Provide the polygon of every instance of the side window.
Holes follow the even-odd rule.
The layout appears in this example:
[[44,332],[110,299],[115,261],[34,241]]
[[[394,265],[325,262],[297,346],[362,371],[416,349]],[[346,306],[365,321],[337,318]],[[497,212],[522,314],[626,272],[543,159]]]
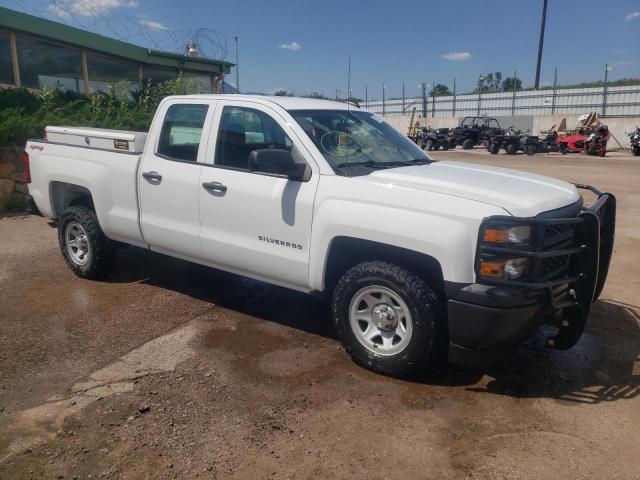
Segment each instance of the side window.
[[285,149],[291,151],[292,142],[283,130],[273,118],[261,111],[249,108],[228,106],[223,109],[217,140],[215,156],[215,164],[244,170],[248,169],[248,156],[254,149]]
[[196,162],[203,128],[205,119],[208,109],[208,105],[182,104],[177,104],[169,107],[167,111],[161,131],[157,151],[157,155],[173,160],[191,162]]

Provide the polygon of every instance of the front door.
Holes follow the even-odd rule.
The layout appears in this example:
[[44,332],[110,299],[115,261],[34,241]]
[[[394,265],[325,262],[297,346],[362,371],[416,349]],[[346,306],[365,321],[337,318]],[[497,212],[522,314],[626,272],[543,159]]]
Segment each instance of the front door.
[[164,119],[161,126],[155,125],[152,131],[160,130],[159,134],[149,138],[139,171],[140,221],[143,237],[152,250],[180,257],[191,258],[197,257],[200,251],[200,229],[198,205],[199,181],[203,166],[199,160],[204,158],[206,147],[201,146],[202,133],[206,120],[212,117],[211,106],[203,103],[181,103],[164,106]]
[[201,182],[203,186],[199,190],[202,257],[212,264],[240,273],[303,289],[308,285],[309,246],[314,198],[319,176],[310,166],[308,181],[297,181],[248,171],[248,159],[250,152],[256,149],[274,148],[290,150],[302,162],[304,149],[290,127],[277,112],[265,106],[247,101],[228,101],[218,104],[212,130],[215,142],[208,153],[214,156],[212,167],[203,167]]

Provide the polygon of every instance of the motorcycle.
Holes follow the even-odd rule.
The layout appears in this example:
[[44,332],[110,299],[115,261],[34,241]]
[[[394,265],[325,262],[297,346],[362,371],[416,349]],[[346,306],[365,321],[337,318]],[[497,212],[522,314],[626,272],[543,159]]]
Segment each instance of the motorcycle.
[[604,157],[606,154],[606,150],[607,142],[610,137],[609,131],[607,125],[600,125],[588,136],[585,142],[585,150],[588,155]]
[[580,153],[586,153],[590,155],[605,156],[607,143],[610,137],[610,133],[607,125],[594,125],[590,127],[583,127],[579,129],[574,133],[570,135],[556,138],[559,147],[559,151],[563,154],[571,153],[575,152]]
[[635,131],[628,133],[629,139],[630,147],[635,157],[636,156],[640,156],[640,127],[636,127]]

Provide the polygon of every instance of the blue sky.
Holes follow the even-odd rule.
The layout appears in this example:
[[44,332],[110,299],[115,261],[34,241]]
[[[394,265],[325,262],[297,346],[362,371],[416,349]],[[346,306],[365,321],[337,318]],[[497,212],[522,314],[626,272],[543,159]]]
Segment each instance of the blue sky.
[[[300,93],[317,91],[333,97],[336,87],[345,95],[347,86],[347,58],[352,57],[352,94],[363,97],[366,84],[371,98],[380,98],[383,81],[387,86],[387,96],[400,96],[403,81],[408,95],[417,95],[419,81],[445,83],[451,88],[453,76],[457,78],[458,92],[472,90],[480,73],[502,70],[503,76],[510,75],[516,68],[525,85],[533,84],[542,0],[457,0],[453,2],[414,0],[399,1],[279,0],[191,0],[180,2],[173,0],[27,0],[0,0],[0,5],[18,9],[19,5],[28,5],[52,19],[56,13],[68,21],[67,11],[91,28],[112,36],[127,34],[134,43],[149,46],[148,40],[127,28],[117,28],[126,23],[143,25],[150,38],[167,38],[167,30],[184,31],[205,27],[217,30],[226,38],[229,49],[227,60],[235,61],[233,42],[235,34],[240,38],[240,83],[243,91],[271,92],[281,87]],[[558,66],[560,83],[601,80],[606,62],[614,66],[609,78],[640,77],[640,1],[549,0],[541,83],[553,83],[553,66]],[[91,24],[91,15],[112,19],[111,31],[99,22]],[[227,80],[236,82],[234,73]]]

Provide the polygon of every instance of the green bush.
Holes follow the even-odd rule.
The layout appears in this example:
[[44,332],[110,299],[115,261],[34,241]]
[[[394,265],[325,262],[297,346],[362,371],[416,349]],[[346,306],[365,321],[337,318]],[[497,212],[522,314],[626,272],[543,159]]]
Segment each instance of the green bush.
[[195,81],[179,77],[176,79],[154,84],[148,81],[140,92],[131,93],[129,81],[119,82],[109,85],[107,92],[99,92],[86,96],[71,92],[64,92],[46,87],[36,94],[24,89],[10,89],[0,90],[0,146],[22,145],[30,138],[42,138],[46,125],[79,126],[140,131],[148,130],[155,111],[162,99],[170,95],[181,95],[202,93],[202,87]]

